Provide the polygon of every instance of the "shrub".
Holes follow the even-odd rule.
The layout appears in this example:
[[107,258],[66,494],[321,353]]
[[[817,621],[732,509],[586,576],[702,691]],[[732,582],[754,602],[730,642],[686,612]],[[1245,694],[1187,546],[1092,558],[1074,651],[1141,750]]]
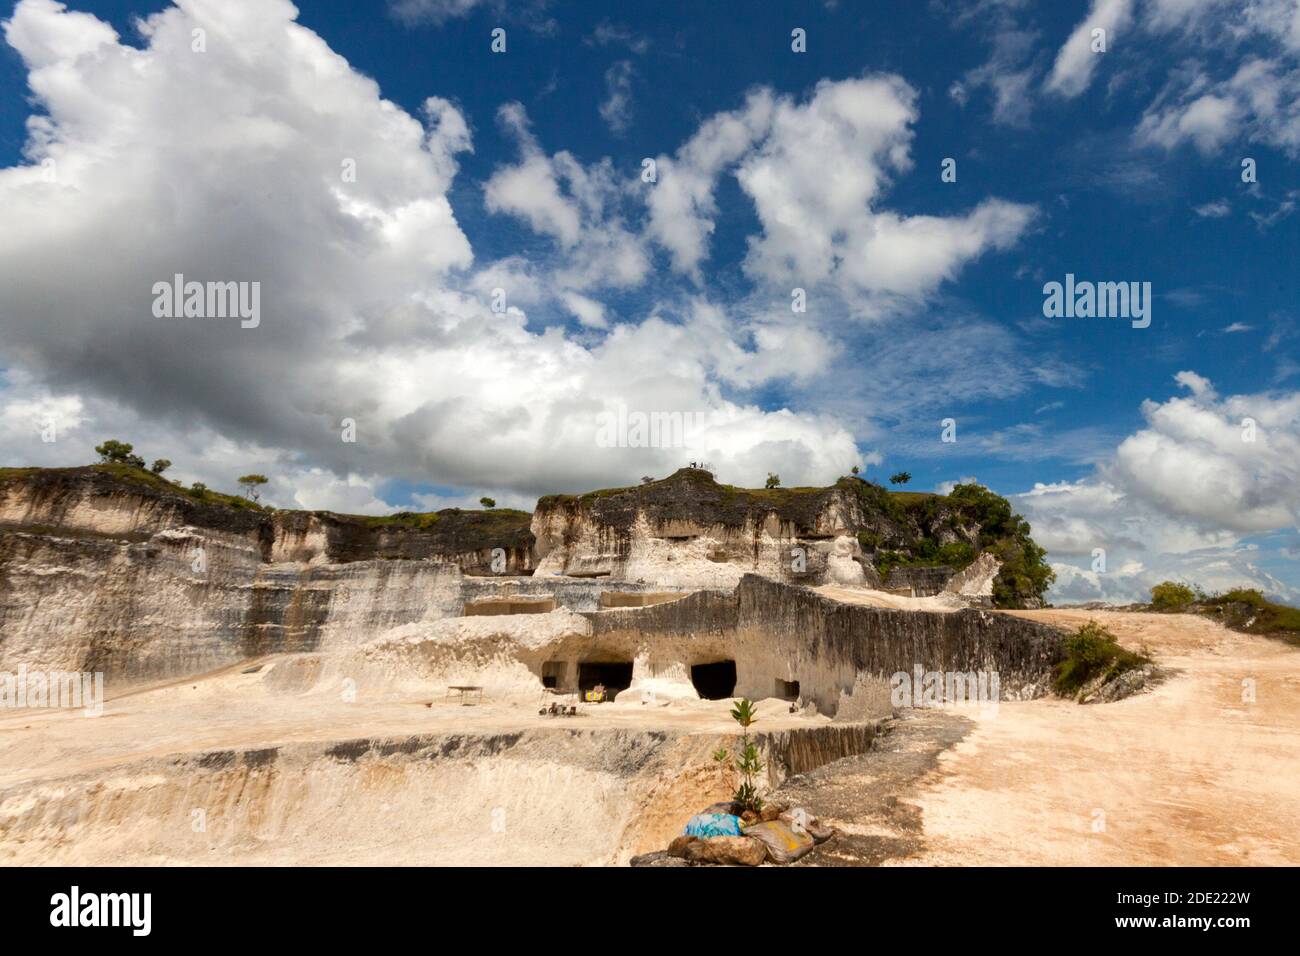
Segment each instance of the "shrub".
[[1300,609],[1270,601],[1257,589],[1238,588],[1205,600],[1207,607],[1220,618],[1226,626],[1250,633],[1280,636],[1292,643],[1300,645]]
[[1195,595],[1192,589],[1186,585],[1170,581],[1166,581],[1151,587],[1152,606],[1158,611],[1179,611],[1184,609],[1195,600]]
[[142,457],[133,454],[133,444],[110,439],[95,447],[95,451],[100,457],[101,464],[123,464],[143,469],[146,463]]
[[767,489],[779,488],[781,483],[779,475],[773,473],[769,473],[764,486]]
[[1140,667],[1150,662],[1150,657],[1121,647],[1114,636],[1095,621],[1089,621],[1065,641],[1066,658],[1055,667],[1053,687],[1058,694],[1071,695],[1098,676],[1109,678]]

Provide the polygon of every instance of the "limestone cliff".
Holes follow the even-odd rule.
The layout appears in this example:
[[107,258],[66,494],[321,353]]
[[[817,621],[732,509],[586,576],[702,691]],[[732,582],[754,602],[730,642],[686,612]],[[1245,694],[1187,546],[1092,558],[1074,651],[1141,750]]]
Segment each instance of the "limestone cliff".
[[708,472],[689,469],[643,487],[541,499],[535,512],[451,510],[377,518],[320,512],[278,511],[204,489],[187,489],[137,468],[110,465],[65,469],[0,469],[0,671],[27,668],[104,672],[115,680],[143,680],[189,674],[273,652],[343,650],[393,628],[459,616],[466,602],[509,594],[550,596],[570,611],[593,611],[612,580],[617,591],[733,589],[748,572],[792,584],[861,584],[893,586],[900,570],[911,589],[944,587],[974,601],[997,599],[1009,551],[990,548],[956,578],[943,568],[916,570],[915,563],[961,555],[985,544],[990,524],[972,519],[968,502],[936,496],[898,496],[858,479],[845,479],[828,488],[747,490],[717,484]]
[[[1028,525],[1012,513],[1005,500],[977,486],[959,486],[952,496],[892,492],[859,478],[844,478],[825,488],[743,489],[717,483],[708,471],[687,467],[660,481],[579,495],[551,495],[539,500],[532,522],[538,573],[599,576],[688,587],[733,587],[745,573],[756,573],[792,584],[866,584],[926,597],[943,591],[955,573],[969,568],[984,554],[974,590],[1000,606],[1018,607],[1039,603],[1049,572],[1028,536]],[[998,563],[992,575],[987,575],[989,560]],[[960,582],[964,588],[976,575],[969,575]]]
[[195,673],[266,653],[325,649],[354,644],[394,626],[459,614],[468,584],[479,576],[521,574],[531,570],[531,538],[523,512],[449,512],[378,519],[313,512],[274,511],[212,492],[192,493],[138,469],[100,466],[70,469],[7,469],[0,473],[0,671],[18,669],[101,671],[120,682]]

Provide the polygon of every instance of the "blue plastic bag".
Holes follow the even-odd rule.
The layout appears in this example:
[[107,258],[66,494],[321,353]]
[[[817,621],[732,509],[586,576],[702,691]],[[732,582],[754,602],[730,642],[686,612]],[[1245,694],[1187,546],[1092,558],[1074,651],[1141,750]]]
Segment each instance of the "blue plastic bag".
[[687,823],[684,831],[685,835],[703,838],[726,836],[738,836],[742,835],[740,819],[735,815],[716,813],[704,813],[693,816]]

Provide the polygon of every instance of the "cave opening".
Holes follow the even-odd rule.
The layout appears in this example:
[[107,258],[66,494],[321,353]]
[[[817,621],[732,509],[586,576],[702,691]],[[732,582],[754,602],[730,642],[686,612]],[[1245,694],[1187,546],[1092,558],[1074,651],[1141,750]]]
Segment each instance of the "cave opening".
[[774,695],[779,699],[790,701],[794,701],[798,700],[800,693],[800,686],[799,681],[786,681],[777,677],[775,680],[775,691]]
[[544,688],[553,689],[559,689],[564,677],[565,665],[564,661],[545,661],[542,666],[542,683]]
[[715,662],[693,665],[690,670],[692,683],[701,698],[710,700],[727,699],[733,697],[737,678],[736,665],[734,660],[724,660]]
[[633,661],[585,661],[578,664],[578,679],[579,691],[584,693],[599,684],[606,688],[606,699],[612,699],[618,692],[628,688],[632,683]]

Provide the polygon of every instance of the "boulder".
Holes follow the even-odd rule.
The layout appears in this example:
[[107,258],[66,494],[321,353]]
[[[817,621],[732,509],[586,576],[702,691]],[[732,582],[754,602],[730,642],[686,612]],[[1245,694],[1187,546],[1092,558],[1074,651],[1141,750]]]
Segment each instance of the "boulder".
[[1164,678],[1165,674],[1152,662],[1140,667],[1126,671],[1118,675],[1104,674],[1092,680],[1076,694],[1076,701],[1086,704],[1115,702],[1150,689]]
[[726,836],[694,841],[685,848],[686,860],[691,863],[700,864],[755,866],[762,864],[768,855],[767,848],[763,842],[746,836],[732,837]]
[[675,838],[670,844],[668,848],[667,853],[671,856],[685,859],[687,848],[692,844],[700,841],[699,837],[688,835],[683,835]]

